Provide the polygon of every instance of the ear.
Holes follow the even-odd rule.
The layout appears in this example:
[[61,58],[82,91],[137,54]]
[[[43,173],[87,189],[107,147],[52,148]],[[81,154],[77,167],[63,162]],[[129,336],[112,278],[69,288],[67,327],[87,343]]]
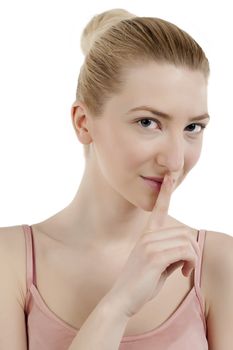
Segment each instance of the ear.
[[79,141],[84,144],[90,144],[92,141],[92,139],[90,131],[90,116],[87,109],[83,103],[79,101],[75,101],[72,106],[71,109],[71,113],[72,123]]

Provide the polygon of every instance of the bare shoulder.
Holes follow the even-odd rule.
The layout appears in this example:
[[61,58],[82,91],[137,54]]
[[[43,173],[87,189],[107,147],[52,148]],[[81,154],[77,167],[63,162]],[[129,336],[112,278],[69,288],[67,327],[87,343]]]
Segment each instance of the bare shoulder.
[[24,306],[26,295],[26,254],[25,239],[23,229],[21,225],[17,225],[19,226],[0,227],[0,263],[4,265],[4,264],[8,264],[10,271],[12,271],[12,279],[13,277],[12,284],[14,281],[18,291],[18,296],[20,299],[20,305]]
[[[208,244],[212,246],[212,248],[217,244],[222,244],[225,246],[229,245],[227,244],[232,244],[233,240],[233,233],[232,231],[232,235],[230,235],[226,233],[215,231],[206,231],[206,239],[208,239]],[[216,250],[215,252],[213,251],[212,253],[216,253]]]
[[233,261],[233,236],[229,235],[225,233],[214,231],[206,231],[206,237],[204,249],[203,254],[203,262],[205,270],[205,278],[209,287],[208,294],[209,298],[211,298],[211,294],[213,291],[212,287],[215,282],[222,276],[227,273],[228,269],[232,265]]
[[25,320],[25,295],[26,291],[25,270],[25,247],[23,231],[21,226],[14,226],[10,227],[0,227],[0,281],[1,285],[0,292],[0,349],[18,349],[20,350],[27,349],[27,328]]
[[233,323],[233,301],[232,297],[233,293],[233,236],[225,233],[213,231],[207,231],[205,248],[204,251],[204,266],[205,271],[204,275],[206,282],[207,289],[208,309],[207,325],[208,331],[208,342],[211,350],[220,349],[232,349],[233,337],[231,326]]
[[222,232],[212,231],[206,231],[206,240],[204,252],[204,257],[206,266],[208,269],[208,273],[206,277],[211,280],[218,278],[223,274],[225,274],[230,267],[233,262],[233,236]]
[[0,240],[1,244],[5,249],[7,253],[11,256],[16,257],[15,253],[16,254],[18,255],[22,254],[21,255],[25,253],[25,240],[22,225],[17,225],[19,226],[0,227]]

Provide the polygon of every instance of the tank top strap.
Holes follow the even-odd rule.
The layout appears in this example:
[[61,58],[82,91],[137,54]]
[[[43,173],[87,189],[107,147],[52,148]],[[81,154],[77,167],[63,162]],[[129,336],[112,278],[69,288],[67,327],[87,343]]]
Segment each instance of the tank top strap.
[[23,224],[22,226],[24,233],[25,237],[26,249],[26,276],[27,288],[27,292],[29,291],[32,284],[35,284],[35,265],[34,248],[32,231],[30,226],[26,224]]
[[202,270],[203,254],[205,239],[206,234],[206,230],[199,230],[198,233],[198,240],[197,240],[200,250],[200,258],[198,261],[195,271],[194,281],[195,287],[200,288],[201,284],[201,274]]
[[205,330],[206,330],[205,310],[205,299],[202,293],[201,288],[201,279],[202,271],[203,253],[206,235],[206,230],[199,230],[198,233],[198,240],[197,240],[200,250],[200,257],[197,263],[197,265],[194,271],[194,286],[196,294],[197,297],[201,308],[201,315]]

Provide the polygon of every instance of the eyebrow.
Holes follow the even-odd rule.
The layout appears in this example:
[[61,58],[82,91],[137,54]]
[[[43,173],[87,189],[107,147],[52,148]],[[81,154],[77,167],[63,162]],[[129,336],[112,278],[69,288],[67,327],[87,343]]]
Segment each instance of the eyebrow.
[[[138,106],[128,111],[127,114],[130,112],[134,111],[143,110],[151,112],[153,114],[161,117],[168,120],[172,120],[174,118],[168,114],[165,113],[160,111],[156,110],[153,108],[149,106]],[[189,120],[192,121],[202,120],[207,118],[210,119],[210,118],[209,114],[205,113],[205,114],[195,117],[190,118]]]

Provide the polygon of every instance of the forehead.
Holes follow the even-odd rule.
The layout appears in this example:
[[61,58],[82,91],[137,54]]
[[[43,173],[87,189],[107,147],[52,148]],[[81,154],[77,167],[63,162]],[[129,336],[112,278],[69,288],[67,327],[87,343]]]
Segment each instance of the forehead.
[[198,115],[207,112],[207,84],[206,79],[203,73],[199,71],[193,71],[184,67],[178,67],[168,64],[160,64],[152,62],[153,63],[141,64],[125,70],[123,74],[124,83],[121,93],[120,93],[112,97],[106,107],[115,108],[124,113],[126,108],[127,110],[140,105],[150,105],[162,110],[165,112],[173,114],[181,114]]

